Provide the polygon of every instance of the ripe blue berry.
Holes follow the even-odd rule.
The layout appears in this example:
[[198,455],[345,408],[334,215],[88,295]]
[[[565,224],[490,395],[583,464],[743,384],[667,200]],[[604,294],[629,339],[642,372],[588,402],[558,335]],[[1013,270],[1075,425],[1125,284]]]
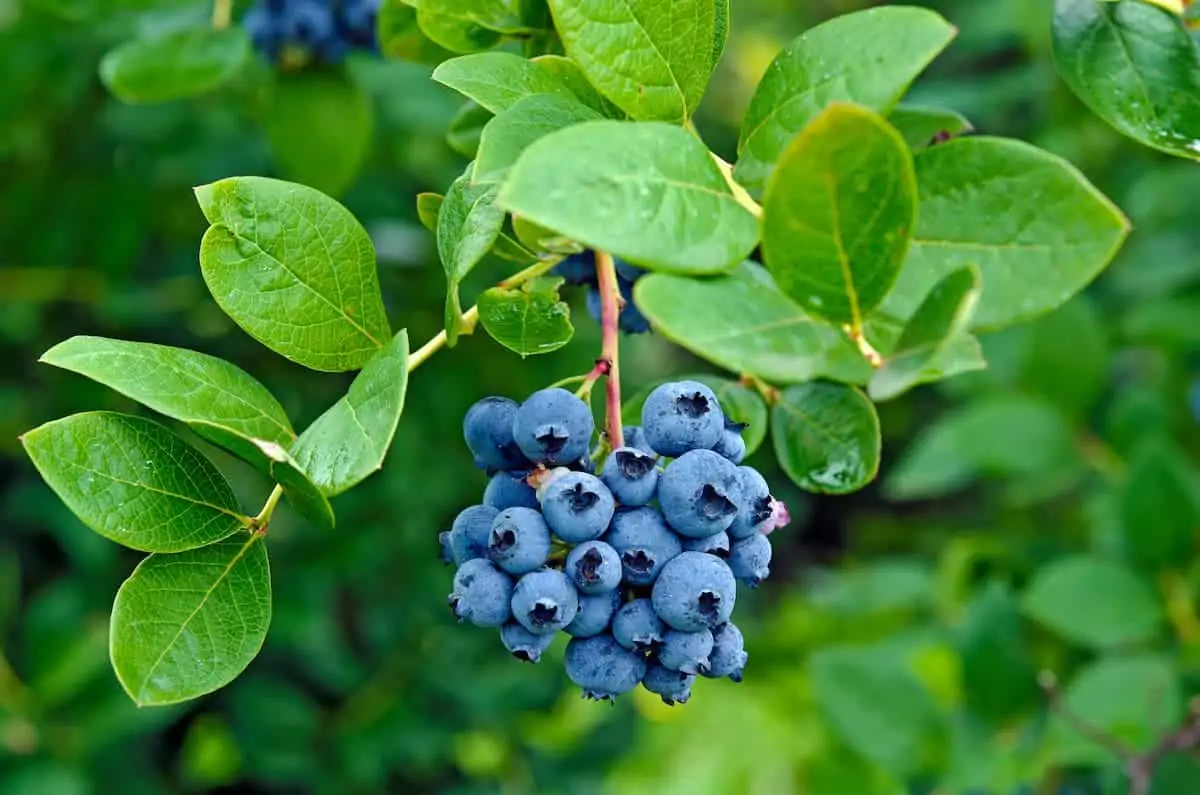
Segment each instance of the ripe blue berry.
[[448,535],[448,545],[454,563],[460,565],[471,559],[487,557],[490,532],[494,521],[499,512],[494,508],[483,505],[476,505],[463,510],[456,516]]
[[654,456],[648,455],[640,450],[628,446],[614,450],[607,460],[601,478],[612,494],[624,506],[642,506],[653,500],[656,492],[659,476]]
[[642,598],[631,601],[621,606],[612,619],[612,635],[622,647],[632,650],[647,651],[657,647],[662,641],[666,628],[656,613],[650,600]]
[[507,472],[497,472],[489,481],[484,493],[483,504],[500,511],[516,507],[535,509],[540,508],[535,490],[526,483],[523,476]]
[[661,665],[669,669],[689,674],[696,674],[708,670],[708,660],[713,648],[713,637],[710,630],[705,629],[698,632],[682,632],[675,630],[668,630],[664,635],[658,658]]
[[536,663],[540,660],[540,656],[553,641],[554,634],[538,635],[532,633],[519,623],[514,621],[510,621],[502,626],[500,632],[502,641],[506,649],[516,658],[531,663]]
[[739,629],[731,622],[712,628],[714,644],[709,660],[709,670],[703,674],[711,678],[727,677],[736,682],[740,682],[748,657],[744,649],[744,639]]
[[595,284],[597,280],[596,264],[594,251],[586,250],[566,257],[550,273],[564,279],[567,284],[578,285]]
[[303,47],[314,48],[336,36],[334,17],[331,5],[320,0],[291,0],[285,7],[279,22],[283,39]]
[[738,505],[738,511],[728,530],[732,540],[743,539],[762,532],[771,519],[773,498],[769,492],[769,487],[762,475],[751,467],[742,466],[736,469],[740,486],[740,496],[735,500]]
[[624,433],[625,448],[633,448],[657,458],[658,454],[651,448],[641,426],[625,426]]
[[540,513],[530,508],[511,508],[497,514],[490,529],[487,552],[489,559],[501,569],[511,574],[519,575],[536,570],[546,563],[551,550],[551,538],[550,531]]
[[442,561],[447,564],[455,564],[454,554],[450,544],[450,531],[442,531],[438,533],[439,556]]
[[659,480],[658,498],[664,516],[671,527],[681,535],[694,538],[706,537],[728,529],[739,512],[738,500],[742,497],[742,485],[736,466],[710,450],[694,450],[681,455],[668,466]]
[[616,590],[605,593],[581,596],[579,602],[579,610],[573,621],[564,628],[566,632],[575,637],[589,637],[600,634],[608,629],[615,614],[620,604],[620,595]]
[[718,443],[711,449],[734,464],[740,464],[746,455],[746,446],[742,434],[747,424],[734,422],[726,415],[724,428]]
[[664,703],[671,706],[677,703],[686,703],[691,695],[691,687],[696,677],[692,674],[669,669],[662,665],[655,663],[650,663],[643,678],[642,683],[645,689],[660,696]]
[[619,257],[614,257],[614,262],[615,270],[619,278],[632,284],[645,275],[647,271],[626,261]]
[[666,525],[658,511],[646,507],[619,509],[614,515],[609,533],[603,538],[620,554],[625,582],[632,585],[649,585],[654,582],[665,565],[682,551],[680,540]]
[[749,537],[733,542],[727,561],[734,576],[749,587],[755,588],[770,575],[769,565],[772,555],[772,548],[767,535],[756,533]]
[[594,429],[594,419],[588,405],[573,394],[561,388],[549,388],[535,392],[519,407],[514,422],[514,438],[525,456],[532,461],[550,466],[565,465],[577,461],[586,455]]
[[578,543],[598,538],[607,530],[615,509],[613,494],[598,477],[584,472],[569,472],[552,480],[543,489],[541,507],[546,522],[557,536],[568,543]]
[[559,571],[551,569],[542,569],[524,575],[518,580],[511,597],[512,616],[531,633],[541,635],[552,634],[566,627],[575,619],[579,608],[579,595],[567,577]]
[[624,302],[623,306],[618,317],[618,325],[620,330],[627,334],[643,334],[652,331],[650,322],[638,307],[634,299],[633,288],[633,282],[619,277],[618,284],[620,293]]
[[588,638],[574,638],[568,643],[565,655],[566,672],[571,681],[583,689],[585,698],[609,700],[634,689],[646,673],[645,658],[618,645],[611,634],[602,634]]
[[714,393],[704,384],[692,380],[662,384],[650,393],[643,407],[642,426],[650,446],[659,454],[670,457],[678,457],[691,450],[710,449],[720,440],[724,427],[724,416]]
[[655,613],[671,628],[685,632],[698,632],[703,629],[711,629],[727,621],[732,613],[736,599],[736,581],[728,565],[718,557],[700,552],[683,552],[666,564],[654,585],[651,598]]
[[727,532],[723,532],[701,538],[683,538],[683,550],[688,551],[696,551],[727,558],[730,550],[731,542]]
[[463,430],[465,440],[479,467],[483,469],[500,470],[515,470],[528,469],[530,465],[513,438],[513,426],[518,407],[515,401],[501,397],[486,397],[472,405],[464,417]]
[[593,540],[582,543],[572,549],[566,560],[564,571],[582,594],[598,594],[617,590],[623,574],[621,559],[616,550],[606,542]]
[[501,626],[511,617],[510,601],[514,592],[513,580],[487,560],[477,558],[465,562],[456,573],[452,592],[448,598],[448,603],[460,621],[466,619],[478,626]]

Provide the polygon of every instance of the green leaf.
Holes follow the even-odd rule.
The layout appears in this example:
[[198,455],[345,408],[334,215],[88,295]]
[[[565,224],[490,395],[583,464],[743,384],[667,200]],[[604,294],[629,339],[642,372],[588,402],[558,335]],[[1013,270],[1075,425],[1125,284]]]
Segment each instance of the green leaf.
[[346,371],[360,368],[391,335],[379,288],[373,245],[365,230],[341,204],[312,188],[260,177],[235,177],[196,188],[196,198],[211,225],[201,242],[200,265],[207,285],[221,308],[252,337],[287,358],[318,371]]
[[498,114],[525,98],[538,95],[555,95],[568,100],[576,100],[574,93],[558,75],[535,62],[511,53],[488,52],[463,56],[446,61],[435,69],[432,76],[434,80],[453,89],[494,114]]
[[377,16],[377,38],[381,52],[385,57],[425,64],[437,64],[451,57],[451,53],[435,43],[422,33],[417,21],[417,10],[401,0],[382,0]]
[[883,311],[897,318],[908,318],[938,279],[970,263],[978,265],[983,276],[983,289],[973,327],[992,330],[1026,320],[1061,305],[1090,282],[1111,260],[1129,232],[1129,225],[1118,209],[1065,160],[1019,141],[970,136],[927,149],[915,158],[920,210],[918,222],[900,278],[883,305]]
[[1200,311],[1200,295],[1190,294],[1177,294],[1141,300],[1129,307],[1120,322],[1121,333],[1132,342],[1159,346],[1180,347],[1200,346],[1200,325],[1195,322],[1197,315]]
[[753,251],[759,237],[756,218],[736,200],[704,143],[683,130],[664,124],[597,121],[577,124],[541,138],[527,148],[512,168],[499,200],[506,209],[595,249],[607,251],[637,265],[657,270],[699,274],[727,271]]
[[510,21],[514,19],[500,0],[438,0],[417,4],[417,22],[422,32],[435,43],[453,52],[470,53],[488,49],[500,42],[502,34],[494,27],[506,18]]
[[271,620],[271,585],[266,548],[261,536],[239,534],[219,543],[174,555],[151,555],[141,562],[119,590],[112,609],[110,645],[113,668],[124,689],[138,706],[160,706],[186,701],[217,690],[236,678],[260,651]]
[[297,74],[277,76],[268,95],[267,110],[262,119],[262,126],[280,174],[288,180],[301,183],[333,196],[340,195],[354,182],[369,154],[374,136],[374,115],[370,98],[345,72],[306,71]]
[[347,393],[305,430],[289,452],[326,496],[335,496],[351,488],[381,467],[397,427],[403,409],[407,384],[409,347],[407,332],[402,329],[387,346],[377,353],[354,379]]
[[[1170,660],[1158,655],[1139,654],[1102,658],[1082,668],[1064,690],[1064,707],[1075,718],[1102,734],[1138,752],[1146,752],[1182,721],[1185,713],[1183,692],[1178,674]],[[1105,765],[1115,762],[1112,750],[1099,745],[1090,737],[1080,734],[1076,725],[1053,714],[1044,752],[1051,765]]]
[[463,156],[469,158],[474,158],[478,151],[483,130],[489,121],[493,118],[492,113],[473,102],[469,101],[460,107],[452,119],[446,133],[446,140],[450,147]]
[[40,361],[93,379],[160,413],[186,423],[200,436],[227,449],[250,463],[263,463],[255,438],[288,446],[296,437],[286,414],[272,394],[253,377],[234,365],[216,357],[180,348],[86,336],[76,336],[58,344],[41,356]]
[[234,27],[219,31],[204,27],[181,30],[160,38],[131,40],[120,45],[103,57],[99,69],[100,78],[108,89],[121,100],[128,103],[158,103],[202,94],[222,86],[239,71],[250,55],[250,40],[243,28]]
[[478,299],[479,319],[486,331],[500,344],[524,357],[551,352],[567,345],[574,333],[568,305],[559,299],[558,289],[563,280],[556,278],[543,278],[534,280],[514,289],[495,287],[484,292]]
[[993,579],[966,605],[955,640],[962,658],[962,692],[968,709],[974,714],[992,721],[1000,722],[1012,718],[1037,705],[1040,695],[1037,685],[1036,673],[1024,636],[1019,604],[1007,584]]
[[1038,569],[1022,596],[1022,605],[1025,613],[1036,622],[1067,641],[1091,648],[1100,649],[1151,641],[1158,635],[1163,619],[1163,609],[1150,585],[1122,563],[1084,555],[1074,555]]
[[1200,54],[1180,15],[1138,0],[1057,0],[1052,28],[1054,57],[1065,82],[1093,111],[1121,133],[1145,145],[1181,157],[1200,160]]
[[948,414],[929,425],[893,466],[884,484],[884,492],[892,500],[916,500],[933,498],[960,490],[986,474],[1024,484],[1039,484],[1045,495],[1052,495],[1077,482],[1082,466],[1073,430],[1060,411],[1044,400],[1018,395],[998,394],[981,399]]
[[460,283],[489,251],[501,233],[505,217],[504,209],[497,203],[498,186],[488,183],[473,183],[471,177],[473,165],[451,185],[439,210],[437,225],[437,244],[439,254],[447,280],[447,292],[445,310],[445,326],[449,346],[453,346],[457,341],[462,313],[459,291]]
[[936,285],[920,306],[904,329],[897,344],[870,381],[868,392],[873,401],[881,401],[897,397],[921,382],[923,374],[942,357],[956,340],[961,338],[969,324],[980,294],[982,283],[980,274],[976,266],[970,265],[948,275]]
[[635,286],[635,301],[658,333],[703,358],[726,369],[780,383],[802,382],[822,377],[854,383],[867,383],[872,369],[854,345],[841,332],[809,316],[775,287],[768,273],[756,264],[744,263],[727,276],[702,280],[655,273],[641,278]]
[[556,27],[567,53],[599,91],[634,119],[660,121],[681,124],[689,119],[704,96],[714,65],[720,10],[714,0],[675,0],[667,5],[658,0],[548,0]]
[[921,764],[924,747],[937,730],[937,710],[932,697],[914,673],[897,663],[890,654],[871,648],[835,648],[819,650],[811,659],[812,685],[818,707],[835,734],[857,753],[891,772],[902,775],[916,770]]
[[416,195],[416,209],[420,223],[429,231],[436,234],[437,230],[437,224],[441,206],[444,202],[444,196],[430,192],[423,192]]
[[883,615],[923,611],[931,607],[934,601],[935,589],[934,576],[926,563],[908,559],[899,558],[878,560],[859,568],[843,568],[820,574],[811,580],[812,590],[806,595],[813,606],[838,618],[860,620]]
[[888,121],[901,135],[915,154],[944,138],[950,138],[974,129],[969,120],[956,111],[946,109],[900,104],[888,114]]
[[235,495],[221,472],[201,453],[160,424],[144,418],[110,412],[80,413],[44,424],[20,437],[26,451],[48,485],[81,521],[102,536],[133,549],[156,552],[177,552],[203,546],[227,537],[247,525]]
[[1151,569],[1185,569],[1194,554],[1196,529],[1200,524],[1200,510],[1194,489],[1195,474],[1182,450],[1166,439],[1151,439],[1138,446],[1130,459],[1127,479],[1121,491],[1121,521],[1125,550],[1135,562]]
[[916,220],[916,187],[911,155],[901,137],[884,120],[867,109],[835,102],[814,118],[784,152],[764,193],[762,225],[762,258],[782,291],[810,312],[831,321],[861,328],[864,316],[884,299],[898,276]]
[[336,522],[334,512],[327,498],[321,490],[309,477],[302,466],[293,458],[286,448],[273,442],[255,440],[258,449],[269,461],[269,475],[282,487],[289,503],[296,512],[316,525],[328,529],[334,529]]
[[772,439],[779,463],[790,479],[805,490],[819,493],[842,494],[859,490],[876,477],[880,460],[881,434],[878,416],[873,405],[864,394],[854,387],[820,381],[791,386],[783,391],[772,409]]
[[540,68],[554,76],[569,89],[577,100],[596,111],[606,118],[625,118],[625,114],[602,95],[592,84],[576,62],[564,56],[553,54],[547,54],[531,59]]
[[1081,293],[1056,310],[1041,317],[1024,329],[1016,383],[1024,391],[1046,397],[1071,416],[1085,418],[1108,387],[1111,355],[1108,340],[1108,318],[1102,314],[1086,293]]
[[526,148],[535,141],[551,133],[578,123],[602,119],[601,114],[574,99],[551,94],[528,96],[518,101],[489,121],[483,130],[473,175],[475,182],[502,182],[510,168]]
[[[777,57],[756,89],[744,121],[738,147],[739,158],[734,173],[739,182],[751,189],[762,187],[776,161],[797,134],[830,102],[848,101],[886,114],[907,90],[914,79],[949,44],[957,30],[933,11],[916,7],[894,6],[870,9],[840,16],[817,26],[800,36]],[[847,42],[871,43],[871,58],[863,58],[859,49]]]
[[713,47],[710,62],[710,70],[714,71],[722,58],[728,41],[731,13],[731,0],[712,0],[714,7],[714,18]]
[[745,424],[742,435],[746,447],[746,457],[750,456],[760,447],[766,436],[769,423],[769,410],[765,401],[757,391],[736,381],[709,374],[691,374],[659,379],[651,383],[622,403],[622,422],[627,425],[640,425],[642,410],[645,400],[656,387],[666,382],[686,380],[699,381],[713,390],[725,416],[733,422]]

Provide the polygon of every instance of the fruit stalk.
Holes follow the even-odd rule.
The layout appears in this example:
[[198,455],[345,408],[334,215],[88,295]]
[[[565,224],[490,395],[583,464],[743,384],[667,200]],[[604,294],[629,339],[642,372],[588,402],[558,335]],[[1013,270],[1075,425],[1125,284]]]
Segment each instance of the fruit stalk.
[[596,257],[598,284],[601,300],[602,351],[600,360],[607,363],[606,384],[606,427],[612,448],[617,449],[625,446],[621,418],[621,396],[619,366],[619,320],[621,299],[614,261],[611,254],[597,250]]

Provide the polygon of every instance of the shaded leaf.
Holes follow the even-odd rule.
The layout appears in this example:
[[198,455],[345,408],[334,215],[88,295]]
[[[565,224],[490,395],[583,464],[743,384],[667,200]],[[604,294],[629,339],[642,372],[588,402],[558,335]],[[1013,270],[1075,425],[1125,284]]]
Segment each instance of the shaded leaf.
[[699,274],[727,271],[752,251],[758,240],[758,225],[754,216],[737,202],[705,145],[684,130],[664,124],[597,121],[577,124],[542,137],[529,146],[511,169],[499,199],[505,209],[596,249],[608,251],[634,264],[657,270]]
[[437,222],[440,209],[444,201],[444,196],[430,192],[423,192],[416,195],[416,210],[420,222],[427,230],[436,234],[437,230]]
[[1196,530],[1200,523],[1200,509],[1194,489],[1195,475],[1184,453],[1168,440],[1147,440],[1135,450],[1129,461],[1127,480],[1121,490],[1120,507],[1123,547],[1134,562],[1152,569],[1185,568],[1194,555]]
[[493,114],[498,114],[525,98],[541,95],[554,95],[569,100],[577,99],[564,80],[552,71],[535,62],[511,53],[499,52],[488,52],[457,57],[442,63],[433,72],[433,79],[453,89]]
[[437,64],[451,57],[451,53],[435,43],[422,33],[417,21],[417,10],[401,0],[381,0],[377,17],[377,38],[381,52],[385,57],[425,64]]
[[472,166],[468,166],[467,172],[453,182],[438,212],[437,229],[437,242],[439,254],[447,280],[447,292],[445,310],[445,325],[449,345],[453,346],[457,340],[462,312],[458,290],[460,283],[490,250],[501,232],[505,216],[504,210],[497,202],[498,186],[488,183],[473,183],[471,179]]
[[250,55],[250,41],[245,31],[238,26],[219,31],[204,27],[181,30],[159,38],[127,41],[105,55],[100,64],[99,74],[106,87],[122,101],[130,103],[156,103],[188,97],[208,92],[224,84],[239,71]]
[[240,534],[210,546],[173,555],[152,555],[143,560],[118,591],[111,616],[111,654],[114,671],[125,690],[138,706],[159,706],[189,700],[220,688],[238,676],[259,652],[271,620],[271,584],[266,548],[261,536]]
[[543,70],[553,75],[568,88],[578,101],[608,118],[625,118],[625,114],[601,94],[592,84],[576,62],[564,56],[555,54],[546,54],[530,59]]
[[406,330],[400,330],[388,346],[377,353],[354,379],[347,393],[307,428],[290,450],[291,455],[326,496],[335,496],[349,489],[381,467],[397,427],[403,408],[407,384],[409,345]]
[[372,242],[363,228],[344,206],[310,187],[259,177],[235,177],[198,187],[194,193],[211,225],[201,241],[200,262],[205,281],[218,304],[246,332],[276,352],[316,371],[358,370],[391,335],[380,292]]
[[530,144],[546,135],[574,124],[601,119],[602,115],[572,98],[566,98],[556,95],[535,95],[521,99],[489,121],[483,130],[473,176],[475,182],[501,182],[520,155]]
[[289,503],[298,514],[320,527],[333,530],[335,524],[335,516],[331,506],[319,487],[311,480],[302,467],[282,445],[262,440],[254,440],[260,451],[269,461],[269,472],[273,480],[282,486]]
[[1150,585],[1122,563],[1084,555],[1075,555],[1038,569],[1022,596],[1022,607],[1026,614],[1050,631],[1071,642],[1092,648],[1107,648],[1148,641],[1158,635],[1163,618],[1163,609]]
[[967,707],[974,714],[993,721],[1001,721],[1018,715],[1038,704],[1041,697],[1037,684],[1036,671],[1024,637],[1019,602],[1005,583],[993,579],[965,607],[961,623],[956,632],[956,643],[962,657],[962,691]]
[[807,311],[836,323],[848,323],[860,329],[865,315],[883,300],[898,276],[916,219],[916,189],[911,156],[903,140],[883,119],[868,110],[844,103],[833,103],[811,121],[783,153],[766,190],[763,201],[762,248],[764,261],[783,293],[800,303]]
[[483,130],[489,121],[493,118],[492,113],[473,102],[469,101],[460,107],[452,119],[446,133],[446,140],[450,147],[463,156],[469,158],[474,158],[478,151]]
[[24,434],[21,439],[26,451],[48,485],[83,523],[103,536],[135,550],[159,552],[177,552],[211,544],[243,528],[247,521],[227,480],[207,458],[163,426],[148,419],[110,412],[92,412],[72,415],[41,426]]
[[558,290],[561,279],[552,278],[534,280],[514,289],[495,287],[484,292],[478,299],[479,319],[485,329],[497,342],[523,357],[552,352],[567,344],[574,334],[569,307],[559,299]]
[[912,105],[902,103],[894,108],[888,115],[888,121],[901,135],[915,154],[935,143],[943,142],[942,138],[950,138],[974,129],[969,120],[956,111],[945,109]]
[[[777,56],[755,91],[741,129],[735,178],[750,189],[762,187],[775,163],[798,132],[829,103],[840,101],[852,102],[885,114],[892,108],[924,68],[948,45],[957,31],[934,11],[915,7],[893,6],[869,9],[839,16],[805,32]],[[871,42],[871,58],[863,58],[859,49],[847,46],[847,42]]]
[[421,30],[430,40],[452,52],[470,53],[491,48],[501,41],[502,34],[495,26],[502,23],[519,24],[516,19],[500,0],[440,0],[417,4],[417,21]]
[[1072,416],[1084,418],[1104,392],[1108,382],[1111,355],[1109,350],[1107,321],[1086,293],[1081,293],[1054,311],[1039,318],[1025,329],[1016,382],[1024,391],[1044,396]]
[[842,494],[858,490],[875,478],[879,468],[881,440],[879,421],[873,405],[864,394],[854,387],[821,381],[815,381],[789,387],[783,391],[772,409],[772,438],[779,463],[792,481],[806,490],[819,493]]

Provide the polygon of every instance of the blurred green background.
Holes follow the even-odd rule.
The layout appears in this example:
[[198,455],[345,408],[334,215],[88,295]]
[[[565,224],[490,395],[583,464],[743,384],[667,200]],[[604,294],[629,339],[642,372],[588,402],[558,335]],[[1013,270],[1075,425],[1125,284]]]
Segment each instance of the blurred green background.
[[[589,367],[599,332],[577,303],[575,341],[556,355],[522,361],[480,333],[416,372],[386,468],[336,503],[338,531],[319,532],[284,510],[271,528],[275,613],[265,650],[244,676],[217,694],[179,707],[136,710],[107,665],[107,619],[112,596],[139,557],[90,533],[58,502],[20,451],[17,434],[64,413],[101,408],[139,411],[111,390],[36,363],[44,349],[73,334],[95,334],[196,348],[234,361],[267,384],[301,428],[344,392],[350,377],[316,374],[277,358],[237,329],[208,297],[196,263],[204,223],[189,189],[225,175],[276,173],[259,123],[264,112],[261,83],[250,77],[202,99],[133,108],[108,97],[95,74],[100,55],[139,28],[208,9],[185,2],[159,16],[90,14],[91,2],[0,0],[0,741],[0,795],[154,795],[191,792],[702,795],[1128,792],[1114,759],[1047,716],[1034,672],[1049,668],[1067,685],[1085,668],[1097,679],[1077,707],[1136,746],[1167,732],[1183,697],[1200,690],[1199,570],[1191,554],[1142,571],[1155,601],[1152,635],[1133,644],[1108,680],[1095,673],[1096,653],[1057,639],[1023,615],[1020,592],[1040,568],[1080,551],[1122,559],[1131,539],[1165,523],[1195,528],[1197,430],[1187,401],[1200,335],[1198,168],[1136,146],[1090,115],[1058,80],[1049,50],[1050,5],[1042,0],[944,0],[931,4],[961,29],[959,39],[914,88],[912,100],[962,110],[981,133],[1021,137],[1071,160],[1131,217],[1135,233],[1117,261],[1089,291],[1036,324],[984,338],[991,368],[881,406],[885,461],[881,482],[850,498],[808,498],[789,485],[765,448],[754,459],[792,508],[793,525],[775,534],[774,578],[738,601],[751,659],[745,683],[698,681],[692,703],[671,710],[643,691],[611,707],[582,701],[562,674],[560,640],[538,667],[516,663],[490,631],[455,624],[444,604],[452,573],[437,560],[436,534],[484,488],[459,435],[465,408],[487,393],[516,397]],[[349,67],[375,109],[374,148],[343,200],[374,236],[391,323],[420,342],[440,329],[444,281],[431,238],[415,220],[414,194],[445,189],[464,164],[443,136],[461,101],[428,79],[428,67],[362,57]],[[736,0],[730,46],[697,121],[708,143],[732,160],[739,121],[760,75],[783,44],[814,23],[869,4],[835,0]],[[622,361],[629,390],[666,375],[707,368],[659,338],[626,338]],[[1155,783],[1155,795],[1200,793],[1199,768],[1180,755],[1168,759]],[[260,505],[270,486],[229,456],[198,442],[229,473],[246,505]],[[1127,666],[1145,663],[1173,672],[1169,684],[1147,688]],[[506,264],[493,260],[473,273],[465,297],[506,274]]]

